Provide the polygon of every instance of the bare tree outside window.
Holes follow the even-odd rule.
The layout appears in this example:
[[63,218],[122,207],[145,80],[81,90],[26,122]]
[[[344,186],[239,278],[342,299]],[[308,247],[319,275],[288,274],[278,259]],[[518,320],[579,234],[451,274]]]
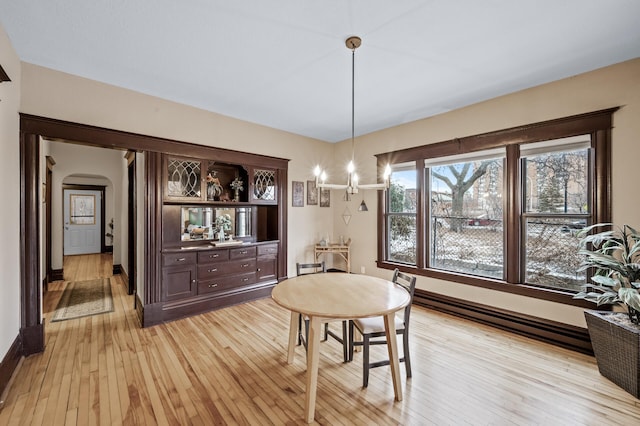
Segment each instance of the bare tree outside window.
[[[378,155],[378,167],[390,162],[394,170],[390,189],[386,192],[379,223],[381,259],[377,263],[383,269],[404,267],[424,276],[569,304],[577,304],[571,296],[578,293],[587,276],[580,269],[577,234],[585,227],[594,223],[611,221],[610,198],[606,192],[610,189],[611,175],[612,117],[616,108],[431,143]],[[402,179],[402,173],[410,169],[413,174],[409,184]],[[420,201],[415,204],[409,203],[413,199]]]
[[431,208],[430,267],[494,278],[502,278],[504,274],[502,189],[503,185],[503,159],[492,159],[435,166],[430,169],[431,189]]
[[586,278],[584,272],[578,272],[581,261],[578,251],[578,232],[588,224],[585,215],[589,214],[588,197],[588,148],[584,149],[545,153],[525,157],[523,161],[523,171],[526,176],[527,185],[524,189],[526,202],[523,224],[526,238],[525,279],[527,283],[568,290],[579,290]]

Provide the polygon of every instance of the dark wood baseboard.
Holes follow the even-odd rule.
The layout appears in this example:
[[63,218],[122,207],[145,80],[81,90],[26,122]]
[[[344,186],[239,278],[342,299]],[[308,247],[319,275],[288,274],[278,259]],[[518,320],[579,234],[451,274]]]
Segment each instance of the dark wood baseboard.
[[[123,285],[126,287],[124,288],[128,288],[128,284],[129,278],[127,273],[124,269],[120,267],[120,271],[119,273],[121,277]],[[115,267],[114,268],[115,270]]]
[[42,289],[43,293],[48,291],[48,280],[46,276],[42,281]]
[[51,271],[50,281],[55,281],[64,280],[64,278],[63,269],[55,269]]
[[144,310],[144,308],[142,302],[139,297],[140,296],[136,293],[132,296],[134,296],[134,307],[136,310],[137,315],[140,325],[143,326]]
[[151,326],[222,308],[266,297],[270,295],[275,283],[271,282],[269,283],[262,283],[237,291],[197,297],[174,302],[157,303],[157,304],[144,306],[143,319],[143,327]]
[[27,356],[44,351],[45,341],[45,335],[44,318],[42,323],[33,326],[20,329],[20,335],[22,343],[22,355]]
[[416,289],[414,299],[414,304],[422,306],[501,329],[551,344],[586,354],[593,355],[593,350],[587,329],[575,326],[489,306]]
[[[51,275],[49,281],[53,281],[64,280],[64,270],[62,269],[56,269],[58,270],[53,270],[51,271]],[[113,267],[113,272],[112,270],[113,275],[117,275],[122,273],[122,269],[121,265],[117,264],[114,264]]]
[[139,305],[139,309],[141,314],[141,323],[143,328],[148,327],[159,324],[163,322],[162,314],[163,302],[153,304],[149,304],[142,306],[142,304]]
[[9,382],[22,356],[22,342],[20,334],[18,335],[0,363],[0,411],[4,404],[4,398]]

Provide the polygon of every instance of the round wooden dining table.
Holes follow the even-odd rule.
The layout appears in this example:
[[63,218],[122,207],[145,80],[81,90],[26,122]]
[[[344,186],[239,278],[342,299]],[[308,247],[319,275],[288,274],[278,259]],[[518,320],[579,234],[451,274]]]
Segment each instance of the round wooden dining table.
[[273,288],[272,297],[277,304],[291,311],[287,361],[290,365],[294,359],[299,313],[308,316],[310,321],[308,344],[305,413],[307,424],[314,421],[321,328],[321,322],[328,320],[344,320],[380,316],[384,317],[385,329],[395,397],[397,401],[402,401],[402,394],[397,345],[395,334],[395,313],[410,303],[410,296],[404,288],[384,279],[365,275],[342,273],[321,273],[304,275],[282,281]]

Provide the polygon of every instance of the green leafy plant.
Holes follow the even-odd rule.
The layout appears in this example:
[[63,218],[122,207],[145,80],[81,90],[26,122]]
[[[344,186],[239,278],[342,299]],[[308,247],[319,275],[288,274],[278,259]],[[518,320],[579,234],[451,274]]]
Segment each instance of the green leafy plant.
[[243,186],[243,182],[241,179],[237,178],[236,178],[230,183],[231,188],[237,191],[242,191],[244,190]]
[[232,223],[231,218],[229,214],[223,214],[221,215],[216,217],[215,223],[217,227],[221,227],[225,231],[230,231]]
[[[595,284],[586,284],[574,298],[587,300],[595,303],[599,306],[604,305],[617,305],[625,308],[631,321],[636,324],[640,324],[640,233],[628,225],[611,229],[611,224],[597,224],[585,228],[577,234],[581,238],[579,254],[586,256],[579,269],[583,271],[593,267],[594,273],[590,280]],[[592,230],[606,228],[607,230],[592,234]]]
[[104,235],[109,238],[111,244],[113,244],[114,235],[114,220],[112,217],[111,220],[107,225],[108,226],[110,230]]

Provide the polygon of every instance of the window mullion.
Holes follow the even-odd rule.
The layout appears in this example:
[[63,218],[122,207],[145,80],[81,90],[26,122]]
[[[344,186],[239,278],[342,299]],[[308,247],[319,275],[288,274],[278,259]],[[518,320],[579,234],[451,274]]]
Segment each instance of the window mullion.
[[504,235],[506,272],[505,279],[508,283],[515,284],[522,282],[523,256],[523,242],[521,218],[522,208],[522,176],[519,145],[508,145],[506,152],[505,179],[504,183],[505,187],[504,208],[504,222],[506,226]]
[[430,190],[429,186],[426,182],[426,176],[424,164],[424,160],[420,159],[416,161],[417,199],[416,224],[416,234],[417,244],[416,263],[418,268],[426,268],[428,264],[426,260],[426,253],[428,253],[428,243],[429,239],[428,234],[427,218],[429,217],[429,203],[426,201],[430,199],[427,194]]

